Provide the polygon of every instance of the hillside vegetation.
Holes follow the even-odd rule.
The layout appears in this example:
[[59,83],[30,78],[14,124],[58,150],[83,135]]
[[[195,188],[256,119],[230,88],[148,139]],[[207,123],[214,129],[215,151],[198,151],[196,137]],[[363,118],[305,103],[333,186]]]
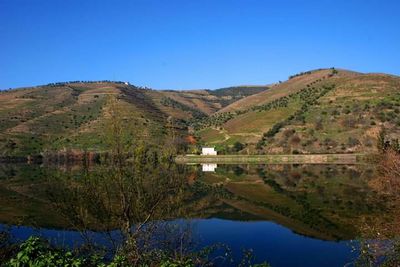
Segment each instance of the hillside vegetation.
[[122,82],[101,81],[97,82],[77,82],[58,83],[34,87],[0,91],[0,156],[17,156],[36,155],[45,151],[64,151],[68,149],[103,151],[108,149],[106,136],[109,126],[111,110],[118,112],[118,116],[123,122],[133,141],[150,143],[156,145],[168,143],[172,135],[176,142],[184,143],[188,133],[187,128],[190,120],[203,118],[238,99],[266,90],[266,87],[253,88],[248,90],[244,88],[229,88],[220,90],[184,91],[159,91],[136,87]]
[[112,112],[117,111],[117,117],[125,124],[124,128],[129,131],[128,137],[134,142],[144,142],[155,145],[164,145],[173,143],[181,148],[181,152],[186,151],[195,152],[197,147],[203,145],[217,146],[221,153],[325,153],[375,152],[379,132],[384,127],[389,139],[396,139],[400,134],[400,77],[382,74],[364,74],[345,70],[330,68],[304,72],[290,76],[287,81],[268,86],[245,86],[231,87],[214,90],[155,90],[137,87],[121,82],[102,81],[98,82],[70,82],[10,90],[0,92],[0,150],[1,156],[11,155],[16,156],[37,155],[45,151],[64,151],[70,149],[97,151],[106,151],[108,147],[105,136],[109,125]]
[[375,151],[379,130],[384,127],[393,139],[398,138],[400,131],[400,78],[395,76],[380,74],[364,74],[342,70],[337,70],[332,68],[307,72],[293,76],[287,81],[273,86],[270,90],[255,94],[235,102],[196,124],[197,133],[203,142],[210,145],[216,145],[223,150],[232,145],[239,142],[248,146],[243,151],[254,153],[324,153],[369,152]]

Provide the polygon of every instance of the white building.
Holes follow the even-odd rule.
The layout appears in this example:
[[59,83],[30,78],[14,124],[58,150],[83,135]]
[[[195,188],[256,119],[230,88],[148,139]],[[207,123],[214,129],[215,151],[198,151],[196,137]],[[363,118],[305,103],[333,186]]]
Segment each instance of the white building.
[[205,172],[215,172],[216,167],[217,169],[217,164],[202,164],[202,171]]
[[202,155],[217,155],[217,152],[214,147],[203,147],[202,150]]

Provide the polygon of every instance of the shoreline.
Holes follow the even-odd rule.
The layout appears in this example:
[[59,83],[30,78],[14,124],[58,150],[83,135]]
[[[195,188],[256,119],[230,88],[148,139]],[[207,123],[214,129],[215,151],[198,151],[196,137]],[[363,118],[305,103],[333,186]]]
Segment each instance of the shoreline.
[[267,155],[218,155],[214,156],[208,155],[180,155],[175,158],[175,162],[179,164],[194,164],[209,163],[232,164],[244,163],[263,164],[358,164],[367,163],[371,156],[366,154],[269,154]]

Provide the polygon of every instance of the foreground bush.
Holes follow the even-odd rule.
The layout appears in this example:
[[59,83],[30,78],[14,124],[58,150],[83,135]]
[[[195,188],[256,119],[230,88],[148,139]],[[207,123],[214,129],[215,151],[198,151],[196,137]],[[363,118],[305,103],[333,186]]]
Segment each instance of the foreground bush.
[[92,256],[87,258],[76,256],[70,251],[54,248],[47,242],[37,237],[31,237],[20,245],[20,248],[16,255],[4,265],[8,267],[22,267],[27,266],[44,267],[69,266],[73,267],[84,266],[95,266],[110,267],[125,266],[125,260],[123,257],[117,256],[108,264],[103,263],[101,257]]

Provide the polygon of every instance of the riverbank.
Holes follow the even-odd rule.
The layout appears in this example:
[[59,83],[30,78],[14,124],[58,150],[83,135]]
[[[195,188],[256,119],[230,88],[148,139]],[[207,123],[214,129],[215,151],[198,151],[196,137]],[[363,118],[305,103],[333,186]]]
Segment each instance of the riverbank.
[[263,164],[357,164],[366,163],[370,157],[365,154],[294,154],[288,154],[286,155],[218,155],[214,156],[210,155],[180,155],[175,158],[175,162],[181,164],[215,163],[226,164],[256,163]]
[[33,155],[19,155],[21,156],[6,155],[0,156],[0,163],[25,163],[29,164],[56,163],[62,163],[60,164],[69,163],[92,163],[99,162],[101,156],[107,157],[107,152],[80,151],[82,150],[64,150],[62,151],[58,151],[44,152],[39,154]]

